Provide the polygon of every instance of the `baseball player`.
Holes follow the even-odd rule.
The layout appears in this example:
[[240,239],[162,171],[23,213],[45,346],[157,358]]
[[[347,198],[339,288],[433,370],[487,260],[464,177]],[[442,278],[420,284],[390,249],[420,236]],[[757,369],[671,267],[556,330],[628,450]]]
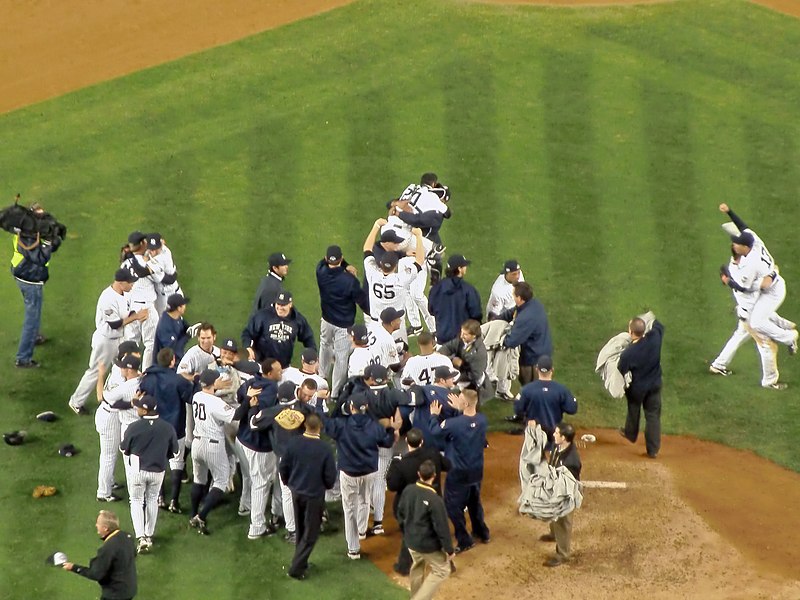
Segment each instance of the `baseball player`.
[[259,311],[250,317],[246,326],[242,333],[242,342],[247,351],[250,360],[262,360],[267,357],[273,357],[279,360],[284,369],[290,366],[296,341],[300,341],[305,348],[317,349],[314,334],[305,317],[293,307],[293,297],[291,292],[284,290],[277,295],[273,305]]
[[403,389],[407,389],[413,385],[422,386],[431,384],[434,380],[434,372],[436,368],[443,367],[452,368],[451,359],[435,351],[435,343],[434,336],[429,333],[423,333],[418,336],[419,355],[413,356],[408,359],[403,369],[401,378]]
[[[177,369],[178,374],[194,383],[199,374],[208,368],[216,368],[216,362],[222,352],[215,344],[217,332],[212,324],[204,322],[198,328],[197,338],[198,343],[189,349],[179,363]],[[193,413],[188,411],[187,416],[185,445],[187,449],[191,448],[194,437],[193,433],[194,425]]]
[[176,364],[180,363],[185,353],[185,346],[189,339],[197,335],[200,323],[190,326],[186,323],[184,316],[189,299],[177,293],[169,296],[165,302],[165,310],[160,315],[156,331],[154,350],[155,356],[163,348],[170,348],[175,352]]
[[[112,384],[111,388],[107,387],[111,377],[106,382],[105,389],[103,383],[105,376],[105,368],[101,363],[98,367],[98,381],[96,387],[96,395],[98,402],[98,407],[95,414],[95,426],[99,437],[100,449],[98,475],[97,500],[104,502],[119,502],[122,498],[112,492],[115,488],[114,475],[119,445],[121,441],[119,416],[118,409],[112,407],[104,398],[105,391],[118,387],[120,383]],[[121,384],[125,382],[124,376],[120,375],[122,379]],[[122,360],[122,356],[115,360]]]
[[191,403],[194,390],[193,384],[175,372],[175,354],[171,348],[163,348],[156,358],[156,364],[152,366],[144,373],[139,385],[142,391],[155,398],[161,420],[171,425],[175,431],[179,445],[182,450],[177,456],[171,457],[169,461],[171,489],[170,500],[167,505],[159,495],[159,506],[165,506],[170,512],[178,514],[182,512],[179,501],[182,479],[185,473],[185,459],[183,450],[185,446],[186,406]]
[[[117,355],[112,363],[110,371],[101,389],[108,390],[113,389],[125,381],[119,366],[120,362],[125,355],[133,355],[141,360],[141,353],[138,343],[131,341],[122,341],[118,348]],[[99,376],[99,381],[103,380],[103,376]]]
[[503,266],[503,269],[498,276],[492,286],[489,299],[486,308],[487,320],[493,320],[499,318],[500,314],[507,310],[513,310],[516,305],[514,299],[514,284],[518,282],[524,282],[525,280],[520,264],[516,260],[512,259],[506,261]]
[[367,413],[369,399],[364,395],[357,395],[350,403],[350,416],[325,419],[325,433],[336,441],[341,492],[348,552],[348,557],[353,560],[361,559],[360,540],[365,539],[369,514],[368,494],[372,486],[374,475],[378,471],[379,447],[391,448],[395,441],[395,432],[401,424],[394,421],[391,428],[384,428]]
[[392,335],[401,328],[404,314],[404,310],[397,310],[391,306],[380,312],[380,326],[373,327],[369,333],[370,350],[377,359],[378,364],[380,364],[396,373],[402,368],[403,358],[398,351],[397,342]]
[[[274,479],[277,463],[269,437],[266,433],[250,428],[250,420],[258,411],[268,409],[277,404],[277,392],[282,370],[280,362],[272,358],[267,358],[261,363],[262,375],[256,375],[240,387],[238,397],[240,404],[235,413],[234,419],[239,422],[236,443],[246,458],[251,483],[249,491],[250,499],[240,501],[249,507],[250,524],[247,538],[253,540],[276,534],[276,529],[265,517],[268,494]],[[246,492],[243,488],[242,495]]]
[[356,270],[344,260],[341,248],[335,244],[327,248],[325,257],[317,264],[316,275],[321,307],[319,368],[324,377],[328,377],[333,368],[331,397],[336,398],[346,379],[350,342],[348,335],[348,328],[352,327],[355,321],[357,304],[366,313],[370,312],[367,297],[356,276]]
[[283,281],[287,275],[289,270],[289,266],[292,261],[282,253],[273,253],[268,258],[269,271],[262,279],[256,294],[251,312],[251,317],[259,311],[269,307],[274,303],[275,299],[283,289]]
[[139,418],[135,408],[131,405],[133,398],[139,395],[139,383],[141,362],[139,358],[133,355],[125,355],[119,362],[120,371],[125,381],[119,385],[102,393],[102,398],[110,407],[118,410],[117,414],[120,425],[120,439],[122,439],[128,426]]
[[77,414],[89,414],[85,406],[88,397],[96,388],[99,375],[99,367],[101,363],[107,370],[115,357],[123,335],[123,327],[136,320],[145,320],[148,315],[146,308],[130,314],[126,296],[137,278],[129,270],[120,269],[115,273],[114,282],[104,289],[99,298],[96,307],[95,319],[96,329],[92,337],[89,365],[69,401],[69,408]]
[[145,370],[152,364],[154,357],[153,352],[155,340],[155,334],[158,323],[158,314],[154,307],[157,295],[155,285],[162,280],[164,273],[160,265],[154,261],[150,261],[146,253],[146,236],[140,232],[134,232],[129,235],[127,249],[124,253],[124,259],[121,267],[129,270],[138,277],[130,292],[130,309],[137,311],[147,310],[147,318],[139,320],[134,320],[124,328],[124,339],[141,341],[145,347],[142,360],[142,365]]
[[[242,382],[241,373],[233,366],[238,360],[238,345],[235,339],[227,338],[220,347],[220,357],[212,368],[216,368],[220,375],[215,394],[235,409],[239,406],[237,394]],[[225,439],[226,451],[230,464],[230,476],[226,491],[231,494],[235,489],[234,479],[237,462],[245,464],[244,469],[246,469],[246,460],[243,454],[239,453],[235,445],[235,441],[239,423],[234,420],[225,426]],[[243,484],[245,478],[243,473]]]
[[[391,307],[404,312],[405,302],[410,286],[418,273],[422,270],[422,266],[425,260],[421,232],[417,227],[413,231],[416,242],[414,261],[411,266],[404,266],[403,271],[398,271],[399,256],[393,252],[387,252],[377,261],[374,255],[373,244],[378,229],[388,221],[384,219],[377,219],[374,224],[363,245],[365,274],[369,289],[369,296],[370,318],[373,325],[377,324],[378,317],[384,309]],[[404,325],[400,329],[400,336],[407,342],[407,336]]]
[[796,329],[783,329],[771,319],[785,299],[786,285],[777,265],[760,237],[741,220],[726,204],[722,203],[719,207],[720,211],[727,214],[739,231],[739,235],[731,236],[734,250],[742,257],[739,259],[738,280],[726,275],[722,276],[722,281],[731,288],[743,292],[760,292],[749,313],[748,323],[754,331],[776,342],[789,346],[790,354],[796,354],[798,347],[798,338],[800,334]]
[[[230,465],[225,450],[225,440],[224,425],[230,423],[234,416],[234,409],[214,394],[220,374],[216,369],[206,368],[200,375],[199,381],[202,389],[193,396],[192,404],[194,417],[195,439],[192,450],[193,480],[191,495],[192,516],[189,522],[190,527],[196,528],[199,534],[208,535],[209,531],[206,525],[207,516],[221,501],[228,482]],[[211,488],[206,493],[206,485],[210,472],[212,479]]]
[[[454,549],[457,554],[469,550],[475,546],[473,535],[483,543],[490,543],[490,532],[484,520],[484,513],[480,497],[488,421],[485,415],[477,412],[477,391],[465,390],[459,395],[452,394],[448,401],[462,411],[460,415],[439,421],[442,405],[437,401],[432,402],[430,408],[431,418],[429,427],[434,441],[439,448],[444,449],[444,455],[453,465],[448,474],[445,487],[444,500],[448,515],[454,527],[454,531],[458,546]],[[472,526],[472,535],[467,531],[465,517],[465,508],[468,512]]]
[[152,539],[158,515],[158,499],[168,460],[182,453],[173,427],[168,423],[158,418],[155,399],[151,396],[146,395],[132,399],[140,419],[128,428],[119,448],[123,451],[130,503],[131,516],[137,541],[137,553],[149,552],[153,544]]
[[370,343],[371,338],[366,325],[360,324],[355,324],[349,330],[352,346],[352,350],[348,362],[348,379],[362,376],[367,365],[377,363],[380,359],[376,356]]
[[289,381],[293,382],[296,386],[301,386],[306,380],[311,379],[316,383],[316,391],[311,402],[312,406],[317,407],[317,400],[320,400],[320,408],[326,411],[326,406],[324,400],[328,398],[330,394],[329,386],[325,378],[318,374],[318,354],[314,349],[306,348],[301,355],[301,368],[289,367],[283,370],[281,382]]
[[163,314],[167,307],[169,295],[178,294],[183,294],[180,285],[177,280],[177,270],[174,262],[172,253],[170,249],[159,233],[152,233],[147,235],[147,254],[150,260],[159,265],[163,272],[163,278],[155,285],[157,294],[155,305],[156,310],[159,316]]
[[[743,292],[733,289],[732,293],[735,300],[738,326],[720,353],[711,364],[709,368],[711,373],[727,376],[732,374],[728,367],[738,349],[750,338],[754,340],[761,359],[762,369],[761,387],[778,390],[786,389],[787,385],[778,381],[779,375],[777,364],[777,346],[775,342],[755,332],[747,323],[749,314],[758,296],[758,292]],[[739,277],[739,263],[740,257],[733,251],[733,255],[726,268],[721,269],[721,278],[727,273],[735,279]],[[787,329],[793,329],[795,324],[776,314],[770,318],[781,327]]]

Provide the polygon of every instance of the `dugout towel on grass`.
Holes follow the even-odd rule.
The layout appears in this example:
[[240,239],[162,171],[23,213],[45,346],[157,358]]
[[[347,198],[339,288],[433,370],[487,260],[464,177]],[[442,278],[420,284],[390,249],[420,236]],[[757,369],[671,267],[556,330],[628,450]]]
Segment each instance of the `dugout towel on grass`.
[[520,513],[545,521],[554,521],[570,513],[582,504],[582,486],[565,466],[553,467],[544,459],[543,450],[547,442],[547,436],[538,424],[535,429],[526,426],[524,444],[520,455],[519,470],[522,491],[518,501]]

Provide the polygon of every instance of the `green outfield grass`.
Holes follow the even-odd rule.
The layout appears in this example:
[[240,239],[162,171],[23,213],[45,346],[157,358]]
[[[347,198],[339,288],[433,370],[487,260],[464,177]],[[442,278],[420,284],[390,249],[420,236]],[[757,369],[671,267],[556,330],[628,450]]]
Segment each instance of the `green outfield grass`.
[[[89,581],[43,568],[44,557],[58,548],[80,563],[93,553],[97,444],[92,419],[74,417],[65,406],[88,358],[95,300],[117,266],[118,249],[132,229],[159,230],[171,245],[190,304],[188,319],[213,321],[223,336],[239,336],[269,252],[282,251],[294,259],[286,284],[300,309],[318,330],[319,307],[312,268],[328,244],[339,243],[357,264],[364,236],[388,199],[425,171],[434,170],[453,190],[453,217],[442,230],[450,252],[463,252],[474,261],[468,276],[485,298],[503,260],[517,257],[551,317],[557,376],[582,402],[576,421],[583,426],[618,426],[624,418],[623,403],[607,397],[593,371],[597,350],[635,314],[651,307],[665,325],[663,426],[666,433],[690,434],[751,450],[797,471],[800,368],[781,349],[782,380],[792,386],[784,394],[760,390],[757,352],[746,346],[733,364],[735,377],[709,376],[707,366],[735,327],[731,295],[718,283],[717,270],[728,254],[717,205],[726,200],[766,240],[789,284],[789,294],[781,313],[798,318],[796,240],[800,178],[800,22],[738,0],[696,1],[638,7],[569,9],[485,6],[466,3],[372,0],[0,117],[0,194],[40,200],[70,228],[69,238],[54,259],[45,294],[43,330],[53,340],[35,354],[46,367],[22,372],[12,368],[22,312],[19,292],[9,276],[0,286],[4,318],[0,329],[3,430],[28,428],[32,443],[15,449],[1,444],[0,598],[84,598],[95,591]],[[279,539],[248,543],[234,503],[212,514],[207,540],[185,530],[185,519],[162,513],[155,554],[139,560],[141,598],[400,598],[406,595],[366,561],[348,562],[342,532],[324,537],[313,559],[320,574],[299,585],[281,574],[291,549]],[[29,493],[40,482],[58,486],[58,497],[33,501]],[[55,449],[69,440],[83,450],[75,459],[59,458]],[[63,416],[56,424],[39,424],[32,416],[49,408]],[[505,406],[489,410],[498,429]],[[125,505],[115,505],[128,529],[131,520]]]

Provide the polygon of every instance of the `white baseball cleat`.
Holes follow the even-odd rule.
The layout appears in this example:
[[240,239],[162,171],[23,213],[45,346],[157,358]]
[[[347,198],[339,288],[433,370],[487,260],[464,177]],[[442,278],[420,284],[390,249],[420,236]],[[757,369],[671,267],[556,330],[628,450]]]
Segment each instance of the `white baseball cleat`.
[[800,331],[796,330],[793,330],[794,335],[794,339],[789,347],[789,354],[794,355],[798,352],[798,338],[800,338]]
[[733,373],[725,367],[718,367],[713,364],[709,366],[709,371],[713,374],[718,374],[724,376],[728,376]]
[[784,390],[788,388],[788,384],[780,382],[776,382],[765,386],[762,386],[766,389],[780,390]]
[[347,555],[349,559],[354,560],[359,560],[361,557],[360,551],[348,551]]

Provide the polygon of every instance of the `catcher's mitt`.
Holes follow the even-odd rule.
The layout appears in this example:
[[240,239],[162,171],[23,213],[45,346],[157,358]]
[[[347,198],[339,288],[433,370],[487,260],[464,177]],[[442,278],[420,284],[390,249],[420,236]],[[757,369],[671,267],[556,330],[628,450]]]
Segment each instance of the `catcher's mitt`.
[[47,497],[55,495],[57,491],[55,487],[49,486],[40,485],[35,487],[32,494],[33,498]]
[[286,408],[279,413],[275,418],[275,420],[284,430],[294,430],[298,428],[303,424],[305,417],[301,412],[290,408]]

